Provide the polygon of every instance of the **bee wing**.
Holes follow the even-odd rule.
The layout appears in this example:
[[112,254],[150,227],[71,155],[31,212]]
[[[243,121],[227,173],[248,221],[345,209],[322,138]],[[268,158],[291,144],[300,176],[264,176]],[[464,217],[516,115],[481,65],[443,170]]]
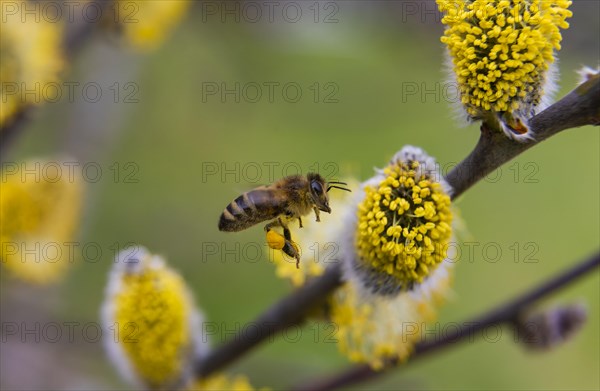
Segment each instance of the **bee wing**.
[[236,193],[240,195],[251,191],[267,187],[266,185],[261,185],[263,184],[256,186],[249,185],[237,186],[233,188],[235,192]]

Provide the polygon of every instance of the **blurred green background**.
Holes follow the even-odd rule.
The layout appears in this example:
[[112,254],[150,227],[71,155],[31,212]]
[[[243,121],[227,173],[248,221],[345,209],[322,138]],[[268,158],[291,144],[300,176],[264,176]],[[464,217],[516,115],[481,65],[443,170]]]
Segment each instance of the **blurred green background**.
[[[223,208],[238,194],[256,185],[250,168],[238,178],[206,174],[207,164],[261,168],[259,184],[270,180],[266,164],[278,161],[273,173],[280,178],[285,164],[299,164],[303,171],[335,162],[339,177],[366,179],[406,143],[421,146],[444,166],[462,160],[478,139],[478,126],[460,127],[453,113],[452,95],[445,95],[444,50],[439,40],[443,28],[432,14],[410,15],[400,2],[337,2],[336,23],[314,23],[307,4],[301,5],[305,15],[299,23],[237,23],[230,18],[225,23],[196,7],[161,48],[152,53],[136,53],[113,37],[97,37],[76,59],[65,79],[100,83],[106,96],[95,105],[78,100],[45,105],[13,146],[10,160],[65,153],[87,162],[98,162],[104,170],[101,180],[88,186],[87,203],[79,241],[99,243],[104,252],[99,262],[79,262],[63,285],[54,291],[30,290],[2,276],[3,305],[25,311],[20,296],[38,294],[44,299],[25,301],[53,320],[96,322],[115,248],[135,241],[166,257],[172,266],[182,272],[209,321],[222,323],[222,330],[238,328],[291,289],[288,283],[274,276],[274,267],[266,260],[251,262],[202,253],[207,242],[234,248],[235,243],[263,242],[261,227],[234,234],[219,233],[216,222]],[[600,138],[596,128],[571,129],[547,141],[503,167],[498,176],[479,183],[456,202],[469,232],[465,240],[479,242],[474,258],[462,257],[455,270],[454,297],[441,309],[440,322],[460,322],[514,296],[598,250],[600,233],[599,196]],[[450,349],[358,387],[363,389],[508,390],[559,389],[600,389],[600,298],[598,271],[541,304],[586,302],[590,319],[576,338],[548,353],[530,353],[515,343],[508,329],[495,344],[481,340]],[[279,339],[262,345],[229,368],[232,373],[247,373],[253,385],[278,389],[345,368],[348,364],[335,344],[315,343],[311,325],[296,344]],[[599,64],[598,1],[582,1],[574,3],[570,29],[564,33],[559,98],[575,86],[579,66]],[[51,377],[48,383],[74,389],[126,389],[106,359],[100,342],[52,346],[47,356],[72,366],[62,380]],[[298,82],[303,95],[297,103],[286,102],[279,87],[270,103],[265,92],[258,103],[213,96],[202,97],[203,83],[239,83]],[[115,102],[108,87],[117,81],[120,85],[135,82],[137,103]],[[123,175],[116,182],[109,167],[117,162],[122,174],[133,172],[124,164],[134,163],[136,183],[125,183]],[[503,255],[494,263],[480,253],[485,243],[498,243]],[[324,84],[334,82],[336,102],[324,103],[325,95],[334,90]],[[336,8],[323,8],[330,2],[320,2],[321,18]],[[3,320],[20,319],[4,307]],[[3,357],[4,370],[7,360],[21,360],[19,356]],[[415,84],[419,90],[415,95],[406,94]],[[321,93],[315,104],[314,83]],[[420,96],[424,89],[438,91]],[[515,257],[514,242],[521,249]],[[213,342],[224,342],[225,334]]]

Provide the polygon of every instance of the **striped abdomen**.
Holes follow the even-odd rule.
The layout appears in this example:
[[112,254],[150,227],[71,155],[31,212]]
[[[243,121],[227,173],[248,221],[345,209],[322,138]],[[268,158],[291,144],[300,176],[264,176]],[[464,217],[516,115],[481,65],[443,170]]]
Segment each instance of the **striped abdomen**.
[[240,231],[264,221],[271,220],[284,213],[286,204],[285,197],[281,197],[279,192],[267,187],[261,187],[245,193],[238,197],[228,205],[220,216],[219,225],[219,230],[224,231]]

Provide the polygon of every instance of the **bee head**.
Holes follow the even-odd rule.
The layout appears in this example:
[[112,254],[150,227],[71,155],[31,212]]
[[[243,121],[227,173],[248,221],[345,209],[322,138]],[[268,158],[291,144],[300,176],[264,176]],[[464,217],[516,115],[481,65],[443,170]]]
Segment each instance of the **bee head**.
[[319,210],[329,213],[331,213],[331,209],[329,206],[329,201],[326,189],[326,183],[324,179],[318,174],[314,173],[310,173],[307,177],[309,182],[309,189],[312,200]]
[[326,182],[319,174],[313,173],[309,173],[308,177],[310,193],[313,201],[319,210],[329,213],[331,213],[331,209],[329,206],[328,191],[332,188],[336,188],[341,189],[346,191],[350,191],[349,189],[341,187],[335,185],[347,185],[343,182]]

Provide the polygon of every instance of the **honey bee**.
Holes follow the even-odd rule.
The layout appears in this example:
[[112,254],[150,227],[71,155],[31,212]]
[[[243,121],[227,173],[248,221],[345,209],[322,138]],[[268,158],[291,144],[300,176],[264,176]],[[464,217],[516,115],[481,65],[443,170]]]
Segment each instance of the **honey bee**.
[[220,231],[235,232],[243,230],[262,222],[272,220],[264,226],[267,236],[273,227],[282,227],[284,235],[284,242],[280,250],[296,260],[296,267],[299,268],[300,257],[298,249],[292,239],[288,224],[297,218],[302,229],[302,217],[314,211],[318,223],[320,219],[320,211],[331,213],[329,203],[328,192],[331,188],[335,188],[347,191],[352,191],[339,185],[347,186],[345,182],[332,181],[328,182],[320,175],[316,173],[310,173],[306,176],[296,175],[285,177],[268,186],[260,186],[239,196],[228,205],[221,214],[218,227]]

